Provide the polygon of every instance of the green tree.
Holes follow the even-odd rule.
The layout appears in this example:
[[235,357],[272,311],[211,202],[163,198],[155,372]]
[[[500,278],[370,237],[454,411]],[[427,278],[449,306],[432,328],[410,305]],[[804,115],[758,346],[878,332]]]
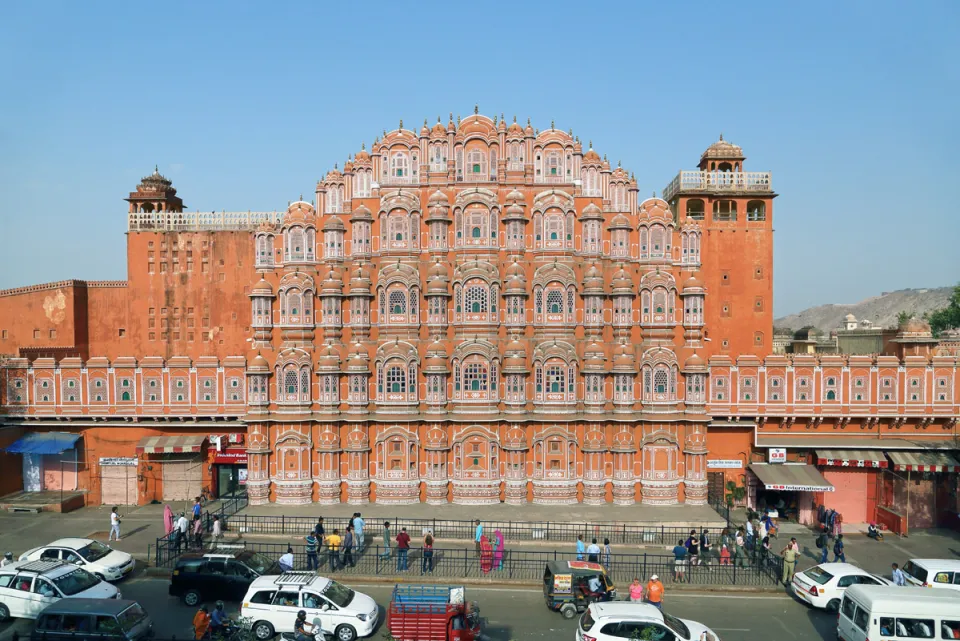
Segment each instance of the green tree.
[[925,315],[926,319],[930,325],[933,335],[938,336],[940,332],[946,329],[956,328],[960,327],[960,285],[955,286],[948,305],[946,307],[936,310]]
[[911,314],[904,310],[903,310],[898,313],[897,318],[897,327],[901,326],[911,318]]

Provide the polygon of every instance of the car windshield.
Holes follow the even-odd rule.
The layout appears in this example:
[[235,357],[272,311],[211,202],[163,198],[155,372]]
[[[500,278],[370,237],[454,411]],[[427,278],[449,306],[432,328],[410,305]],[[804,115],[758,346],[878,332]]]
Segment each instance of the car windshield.
[[339,608],[343,608],[349,605],[355,596],[355,592],[345,586],[334,581],[330,581],[322,592],[323,596]]
[[237,556],[237,560],[243,563],[258,574],[262,576],[266,574],[271,574],[274,572],[267,572],[277,563],[265,556],[256,552],[245,552]]
[[106,556],[112,552],[112,549],[97,541],[92,541],[87,545],[78,549],[77,552],[82,558],[88,562],[94,562]]
[[928,573],[926,569],[916,564],[912,561],[908,561],[903,568],[904,572],[921,582],[926,582],[928,577]]
[[135,603],[119,614],[117,618],[122,628],[125,632],[129,632],[138,624],[148,617],[140,605]]
[[804,575],[819,585],[824,585],[834,578],[834,575],[826,571],[819,566],[815,566],[803,572]]
[[52,580],[61,593],[66,596],[72,596],[96,586],[101,580],[85,570],[79,568]]
[[580,624],[581,628],[584,632],[589,632],[595,623],[589,609],[583,614],[580,620]]
[[689,628],[679,619],[664,612],[663,614],[664,622],[671,630],[684,639],[688,639],[690,636]]

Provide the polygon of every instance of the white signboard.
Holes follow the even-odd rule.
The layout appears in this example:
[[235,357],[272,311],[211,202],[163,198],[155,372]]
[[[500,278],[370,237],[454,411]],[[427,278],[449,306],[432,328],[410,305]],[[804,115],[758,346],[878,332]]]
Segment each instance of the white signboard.
[[785,463],[787,459],[787,452],[786,448],[769,448],[768,453],[768,463]]
[[108,466],[137,466],[138,462],[138,459],[134,457],[102,457],[98,460],[101,467]]
[[707,459],[707,469],[741,469],[743,466],[743,462],[738,459]]

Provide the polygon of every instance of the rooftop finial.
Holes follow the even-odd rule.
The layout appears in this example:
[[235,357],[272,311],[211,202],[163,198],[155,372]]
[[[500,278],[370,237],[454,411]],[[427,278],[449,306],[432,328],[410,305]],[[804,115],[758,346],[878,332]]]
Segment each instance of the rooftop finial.
[[441,123],[441,117],[439,114],[437,117],[437,122],[438,124]]
[[338,164],[339,163],[335,163],[335,170],[338,170],[339,169]]
[[428,121],[426,117],[425,116],[424,123],[424,127],[427,127],[428,125]]
[[479,112],[478,103],[475,103],[474,112],[474,114],[478,114]]
[[619,169],[620,167],[621,169],[622,164],[621,166],[621,162],[619,159],[617,164]]
[[458,128],[461,122],[461,117],[458,113],[457,118],[457,122]]
[[720,141],[724,141],[722,132],[721,131],[719,138]]
[[159,165],[155,164],[155,173],[157,174],[159,173],[158,166]]
[[591,150],[593,149],[592,140],[590,140],[588,144],[589,144],[589,149]]
[[362,142],[361,148],[363,152],[364,150],[365,152],[365,142]]
[[551,130],[554,130],[555,126],[555,124],[554,120],[551,120]]
[[302,203],[303,198],[302,195],[302,192],[299,197],[299,199]]
[[517,121],[517,117],[515,114],[513,117],[513,122],[516,123]]
[[402,130],[403,128],[403,121],[401,118],[399,121],[399,130]]

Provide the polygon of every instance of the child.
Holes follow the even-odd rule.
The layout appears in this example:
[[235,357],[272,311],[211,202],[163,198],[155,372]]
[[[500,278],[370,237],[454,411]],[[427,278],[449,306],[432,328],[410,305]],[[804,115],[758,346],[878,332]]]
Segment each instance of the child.
[[728,548],[726,544],[723,544],[721,549],[720,556],[720,565],[730,565],[730,560],[731,556]]

